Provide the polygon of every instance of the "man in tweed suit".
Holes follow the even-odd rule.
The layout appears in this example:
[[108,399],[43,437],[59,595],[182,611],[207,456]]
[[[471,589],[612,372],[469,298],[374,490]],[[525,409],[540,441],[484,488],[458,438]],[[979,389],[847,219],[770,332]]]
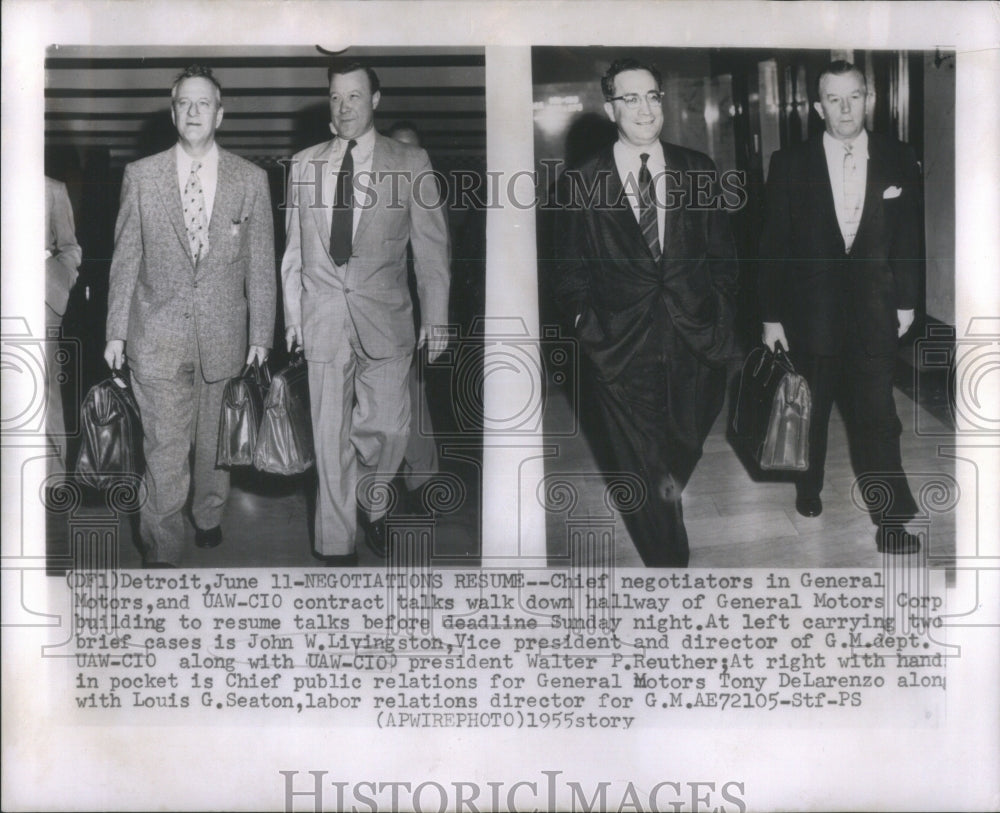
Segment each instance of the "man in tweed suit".
[[[391,481],[399,468],[409,439],[410,407],[407,378],[415,343],[411,298],[407,282],[407,243],[412,246],[421,317],[417,346],[427,345],[431,361],[444,350],[449,288],[449,237],[436,181],[426,152],[375,133],[373,122],[380,95],[376,71],[357,62],[334,66],[328,74],[333,139],[302,151],[291,160],[287,212],[287,244],[281,268],[288,346],[301,345],[307,361],[319,487],[315,528],[316,553],[330,564],[352,564],[355,556],[359,474],[371,472],[381,481]],[[385,508],[361,500],[367,543],[380,556],[386,553]]]
[[265,359],[273,337],[276,289],[271,206],[265,172],[215,145],[215,133],[223,117],[221,87],[209,68],[193,65],[178,76],[172,88],[171,116],[178,133],[178,143],[168,150],[126,166],[110,276],[105,358],[110,367],[120,369],[127,349],[132,382],[142,419],[148,496],[140,512],[140,536],[147,567],[178,566],[183,554],[185,534],[183,510],[190,486],[189,453],[194,446],[192,518],[198,547],[213,547],[221,543],[221,519],[229,489],[229,474],[215,465],[222,394],[226,380],[236,375],[244,363]]

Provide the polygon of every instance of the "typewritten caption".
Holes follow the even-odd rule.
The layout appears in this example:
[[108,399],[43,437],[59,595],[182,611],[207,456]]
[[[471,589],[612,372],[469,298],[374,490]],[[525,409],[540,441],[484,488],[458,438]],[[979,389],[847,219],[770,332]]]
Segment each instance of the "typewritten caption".
[[153,710],[191,711],[199,718],[262,709],[282,721],[299,716],[347,725],[621,730],[681,723],[694,714],[782,715],[790,725],[803,708],[822,715],[849,714],[874,722],[890,694],[893,709],[909,708],[916,723],[935,719],[944,701],[950,648],[944,643],[944,598],[931,592],[890,586],[883,571],[760,571],[726,576],[716,572],[616,571],[595,575],[553,570],[329,571],[181,571],[168,576],[137,571],[68,573],[74,632],[63,655],[70,672],[70,705],[82,714],[134,715]]

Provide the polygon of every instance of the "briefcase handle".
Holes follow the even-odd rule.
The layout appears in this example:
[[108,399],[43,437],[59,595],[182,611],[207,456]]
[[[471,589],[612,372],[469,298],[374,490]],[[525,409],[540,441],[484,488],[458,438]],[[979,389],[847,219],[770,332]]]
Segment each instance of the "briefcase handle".
[[123,358],[121,367],[117,369],[111,369],[110,378],[120,389],[126,390],[130,390],[129,373],[127,359]]
[[254,381],[265,388],[269,388],[272,380],[269,366],[266,361],[262,365],[256,356],[255,356],[252,362],[245,364],[239,376],[242,379],[249,379]]
[[[773,363],[780,366],[789,373],[795,373],[795,369],[793,364],[780,341],[776,341],[775,345],[775,349],[773,353]],[[767,350],[765,345],[766,354],[771,352]]]

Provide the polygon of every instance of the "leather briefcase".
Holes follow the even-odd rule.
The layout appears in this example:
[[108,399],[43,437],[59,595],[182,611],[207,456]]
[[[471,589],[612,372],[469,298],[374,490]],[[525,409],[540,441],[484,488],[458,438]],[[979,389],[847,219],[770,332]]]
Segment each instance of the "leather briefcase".
[[131,475],[141,476],[144,472],[143,435],[139,410],[124,367],[90,389],[82,405],[80,418],[81,440],[75,468],[79,480],[86,485],[99,489],[107,489]]
[[253,466],[255,448],[263,415],[265,400],[271,385],[270,372],[266,364],[261,366],[255,357],[252,364],[246,364],[240,374],[227,382],[223,393],[217,453],[217,466]]
[[256,444],[253,463],[258,470],[270,473],[288,475],[304,472],[315,463],[315,457],[309,398],[306,361],[299,355],[282,371],[273,377],[264,407],[264,414]]
[[763,346],[756,348],[749,353],[743,365],[732,426],[736,440],[763,470],[805,471],[808,467],[810,418],[811,414],[811,394],[806,380],[797,373],[779,343],[773,353]]

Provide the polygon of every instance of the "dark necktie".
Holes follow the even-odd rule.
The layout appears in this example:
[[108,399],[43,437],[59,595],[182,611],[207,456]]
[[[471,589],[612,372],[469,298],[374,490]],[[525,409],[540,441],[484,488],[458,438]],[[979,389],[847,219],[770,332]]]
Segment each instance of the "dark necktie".
[[654,259],[659,261],[661,253],[658,232],[658,219],[654,202],[653,188],[651,174],[647,165],[648,153],[640,154],[641,164],[638,178],[639,184],[639,224],[645,241]]
[[353,217],[353,158],[352,151],[357,142],[352,139],[348,143],[337,177],[332,215],[330,246],[331,255],[337,265],[344,265],[351,255],[352,247]]

